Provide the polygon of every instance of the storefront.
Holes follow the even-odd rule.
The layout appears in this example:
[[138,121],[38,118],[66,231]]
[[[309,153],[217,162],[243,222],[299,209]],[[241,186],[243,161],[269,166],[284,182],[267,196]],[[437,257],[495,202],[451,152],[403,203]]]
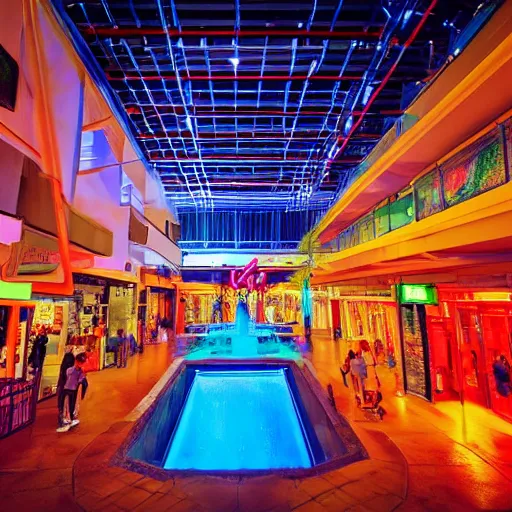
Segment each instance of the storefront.
[[125,335],[137,341],[137,289],[135,283],[124,282],[111,279],[105,279],[90,275],[74,274],[76,311],[79,326],[76,333],[69,338],[69,342],[73,347],[74,353],[85,352],[87,356],[87,371],[98,370],[114,364],[114,353],[107,350],[109,338],[115,336],[119,329],[123,329]]
[[146,322],[145,343],[148,344],[165,342],[169,341],[170,334],[174,329],[175,307],[176,302],[174,289],[169,289],[153,287],[147,287],[146,292],[147,307],[146,316]]
[[[114,285],[110,284],[108,287],[108,314],[107,327],[108,337],[116,336],[117,331],[122,329],[125,335],[131,340],[130,344],[132,353],[135,347],[134,344],[138,342],[135,337],[137,333],[137,317],[136,288],[135,284],[125,284],[117,283]],[[104,360],[106,367],[114,363],[114,353],[110,352],[105,352]]]
[[34,373],[28,365],[29,348],[28,342],[34,315],[34,304],[31,300],[31,284],[13,284],[0,281],[0,439],[31,423],[35,417],[35,410],[39,381],[38,375]]
[[39,390],[38,399],[46,398],[55,394],[58,380],[61,362],[65,352],[68,339],[77,332],[77,320],[73,313],[76,309],[72,300],[53,298],[35,298],[36,302],[28,349],[29,353],[38,335],[46,335],[48,340]]
[[404,381],[405,391],[428,400],[432,400],[432,376],[430,350],[427,325],[427,307],[437,304],[437,294],[434,286],[428,285],[403,284],[397,287],[397,294],[400,307],[400,322],[402,342]]
[[[274,324],[285,323],[291,324],[296,323],[303,324],[302,309],[302,297],[300,291],[292,288],[288,285],[282,284],[278,284],[268,290],[265,294],[265,308],[264,310],[265,322]],[[313,323],[315,316],[313,312]]]
[[487,408],[512,421],[512,396],[510,363],[512,362],[512,295],[509,289],[496,290],[439,288],[439,307],[428,309],[429,336],[431,340],[433,369],[439,381],[435,390],[437,399],[459,399],[463,403],[467,401]]
[[345,352],[351,349],[358,351],[360,342],[364,340],[368,341],[378,363],[385,364],[390,368],[395,368],[400,360],[400,352],[399,336],[397,326],[397,309],[396,300],[391,288],[371,290],[365,290],[366,295],[363,295],[361,290],[340,286],[328,287],[331,312],[333,334],[345,343]]
[[313,288],[312,299],[313,304],[312,313],[312,328],[315,333],[330,334],[332,330],[331,325],[329,311],[329,304],[330,304],[328,291],[317,288]]

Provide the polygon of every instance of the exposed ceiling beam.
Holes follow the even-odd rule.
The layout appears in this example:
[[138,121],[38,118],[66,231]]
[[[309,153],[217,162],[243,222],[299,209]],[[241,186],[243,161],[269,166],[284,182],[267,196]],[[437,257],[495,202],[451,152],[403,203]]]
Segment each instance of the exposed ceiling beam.
[[243,29],[239,30],[229,29],[185,29],[181,30],[172,28],[154,27],[108,27],[78,26],[79,30],[84,34],[107,38],[114,37],[122,38],[167,35],[178,38],[195,37],[203,38],[214,37],[236,37],[240,38],[245,37],[279,37],[296,38],[300,37],[313,38],[347,40],[378,40],[382,34],[382,29],[364,30],[315,30],[293,29]]
[[[206,82],[211,81],[281,81],[285,82],[290,81],[328,81],[332,82],[349,81],[359,81],[363,79],[364,75],[314,75],[309,77],[306,75],[243,75],[239,74],[233,75],[185,75],[178,77],[181,81],[202,81]],[[130,71],[125,72],[120,70],[118,75],[113,72],[106,72],[107,78],[111,81],[159,81],[163,80],[170,81],[178,81],[176,73],[166,74],[161,73],[144,75],[142,72]]]

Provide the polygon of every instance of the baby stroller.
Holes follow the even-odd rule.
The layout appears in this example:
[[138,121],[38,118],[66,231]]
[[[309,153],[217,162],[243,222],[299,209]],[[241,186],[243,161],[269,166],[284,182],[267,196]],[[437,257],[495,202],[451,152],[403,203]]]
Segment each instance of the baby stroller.
[[363,393],[364,399],[364,403],[362,403],[360,396],[356,394],[356,403],[359,408],[366,413],[370,414],[376,418],[383,420],[384,415],[385,411],[382,406],[379,405],[382,400],[382,394],[380,390],[372,391],[368,390],[364,390]]
[[377,419],[383,420],[383,418],[385,411],[380,404],[383,398],[382,393],[380,389],[380,381],[377,375],[376,371],[376,367],[374,366],[375,375],[375,379],[377,386],[377,390],[367,390],[363,388],[362,393],[364,402],[362,402],[360,394],[356,392],[356,403],[358,408]]

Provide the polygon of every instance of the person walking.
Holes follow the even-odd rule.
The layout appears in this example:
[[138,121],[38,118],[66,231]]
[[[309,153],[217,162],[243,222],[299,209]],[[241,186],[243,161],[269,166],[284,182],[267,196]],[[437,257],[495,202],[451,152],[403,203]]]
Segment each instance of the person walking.
[[67,352],[64,356],[61,364],[57,386],[57,394],[58,416],[58,427],[57,431],[67,431],[65,430],[59,430],[70,424],[70,421],[66,419],[64,414],[65,401],[64,386],[66,382],[67,378],[67,370],[73,367],[75,363],[75,357],[72,352]]
[[377,391],[380,387],[380,383],[376,371],[376,366],[377,362],[371,350],[369,343],[365,340],[361,340],[360,345],[361,354],[365,364],[367,374],[365,382],[365,389],[372,391]]
[[357,352],[354,358],[350,362],[350,370],[353,380],[355,394],[359,396],[363,404],[364,402],[364,396],[365,382],[367,375],[367,370],[365,362],[362,356],[361,352]]
[[[351,368],[350,367],[351,360],[355,359],[356,355],[353,350],[349,350],[348,354],[343,365],[340,369],[345,387],[349,388],[346,376],[350,373]],[[353,379],[353,374],[352,377]]]
[[[65,373],[66,377],[61,396],[63,401],[59,403],[59,422],[63,424],[57,428],[57,432],[67,432],[73,427],[79,424],[79,420],[75,417],[75,409],[78,393],[78,389],[85,379],[85,373],[82,368],[82,367],[86,360],[86,355],[83,353],[79,353],[74,359],[74,365],[68,368]],[[64,405],[66,397],[68,399],[70,422],[66,422],[64,419]]]
[[126,368],[129,348],[129,340],[124,333],[124,329],[119,329],[117,332],[118,346],[117,344],[118,349],[117,368]]

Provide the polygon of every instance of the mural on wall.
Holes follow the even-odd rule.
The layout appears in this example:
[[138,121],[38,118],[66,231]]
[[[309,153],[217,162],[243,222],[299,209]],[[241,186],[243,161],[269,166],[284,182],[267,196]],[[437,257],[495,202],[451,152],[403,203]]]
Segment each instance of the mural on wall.
[[500,140],[497,139],[483,149],[475,156],[466,159],[451,167],[443,168],[444,195],[447,206],[451,206],[459,203],[501,184],[505,183],[506,179],[504,160],[503,147]]
[[415,186],[416,196],[416,209],[418,221],[441,211],[443,207],[442,203],[441,180],[439,170],[428,174],[416,182]]

